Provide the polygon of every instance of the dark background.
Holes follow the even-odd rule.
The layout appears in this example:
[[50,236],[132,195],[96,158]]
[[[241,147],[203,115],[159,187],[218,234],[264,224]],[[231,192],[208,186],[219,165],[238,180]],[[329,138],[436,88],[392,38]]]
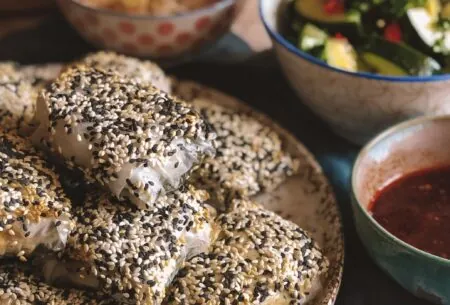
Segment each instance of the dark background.
[[[182,78],[194,80],[218,89],[242,99],[257,109],[267,114],[291,131],[305,144],[321,163],[336,192],[343,216],[346,242],[346,254],[343,283],[336,305],[425,305],[429,304],[412,296],[387,276],[371,261],[358,238],[353,225],[349,199],[349,184],[351,167],[359,148],[332,134],[328,127],[302,105],[288,86],[271,53],[252,54],[249,48],[238,38],[229,34],[214,47],[193,58],[189,62],[167,63],[168,72]],[[12,60],[25,64],[53,62],[68,62],[94,49],[82,40],[61,17],[55,14],[37,28],[15,33],[0,39],[0,61]]]

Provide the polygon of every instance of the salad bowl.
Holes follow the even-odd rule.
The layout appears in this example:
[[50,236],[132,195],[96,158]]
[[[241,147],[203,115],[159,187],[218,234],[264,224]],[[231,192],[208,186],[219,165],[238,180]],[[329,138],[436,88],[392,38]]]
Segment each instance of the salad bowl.
[[284,0],[260,0],[260,15],[266,29],[273,43],[274,52],[287,79],[301,101],[314,111],[318,116],[328,123],[333,131],[350,141],[357,144],[364,144],[375,135],[386,128],[404,120],[424,115],[441,115],[450,113],[450,75],[446,74],[422,76],[388,76],[365,72],[351,72],[328,65],[323,61],[299,49],[282,35],[280,21],[290,1]]

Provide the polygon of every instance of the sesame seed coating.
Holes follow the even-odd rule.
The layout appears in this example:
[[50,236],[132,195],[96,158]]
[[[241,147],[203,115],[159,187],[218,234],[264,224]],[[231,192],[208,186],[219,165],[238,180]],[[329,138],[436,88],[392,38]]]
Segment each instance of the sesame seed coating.
[[151,84],[161,90],[170,93],[171,89],[169,78],[165,75],[164,71],[157,65],[150,61],[145,61],[111,52],[100,51],[98,52],[89,54],[74,65],[82,64],[94,68],[107,69],[112,70],[128,78],[130,78],[139,83],[146,84]]
[[231,198],[251,196],[263,191],[269,191],[275,188],[289,176],[295,174],[298,168],[299,162],[283,150],[281,139],[275,131],[261,123],[249,114],[236,112],[235,110],[226,108],[216,104],[212,101],[205,99],[195,99],[193,104],[213,127],[217,134],[216,143],[216,156],[207,158],[193,174],[191,180],[194,185],[209,191],[212,197],[212,202],[219,207],[227,206]]
[[71,220],[70,209],[71,205],[62,188],[58,179],[58,175],[53,171],[51,166],[37,153],[29,142],[15,135],[0,131],[0,255],[17,255],[22,260],[41,244],[52,250],[61,250],[73,225]]
[[129,198],[133,203],[142,208],[152,205],[160,194],[179,188],[194,166],[206,156],[214,153],[213,142],[215,135],[197,112],[188,105],[151,86],[143,85],[132,80],[126,79],[114,72],[79,66],[65,72],[43,92],[38,102],[38,117],[40,126],[33,136],[35,142],[47,143],[56,154],[61,155],[71,164],[75,164],[85,171],[87,176],[93,178],[111,190],[117,198]]
[[300,304],[304,301],[306,296],[320,281],[320,276],[325,273],[328,267],[328,262],[314,241],[299,227],[275,214],[247,201],[234,200],[232,212],[220,215],[218,219],[221,231],[217,241],[212,246],[212,250],[208,253],[198,255],[187,262],[184,268],[180,270],[168,293],[167,302],[173,304],[267,304],[272,302],[278,304]]
[[52,287],[46,284],[38,277],[33,274],[28,270],[18,267],[20,266],[1,263],[0,268],[0,305],[41,305],[45,304],[58,305],[119,305],[108,297],[99,293],[89,292],[70,289],[63,289]]
[[132,205],[119,204],[106,193],[99,191],[88,192],[86,205],[74,208],[74,214],[77,220],[77,226],[69,238],[67,247],[61,256],[83,263],[82,265],[68,264],[77,266],[75,271],[66,272],[69,274],[79,272],[84,284],[92,288],[101,289],[127,304],[160,304],[165,295],[165,291],[184,260],[207,250],[214,235],[212,212],[201,203],[208,197],[204,191],[197,191],[191,188],[178,191],[160,197],[152,208],[145,210],[138,209]]
[[54,63],[50,63],[48,64],[32,65],[28,65],[18,66],[17,70],[21,73],[25,79],[29,80],[34,86],[40,89],[41,88],[53,81],[59,76],[62,71],[64,66],[62,64]]
[[10,130],[19,131],[25,134],[29,133],[32,128],[32,122],[36,107],[36,102],[39,88],[33,85],[32,80],[26,77],[19,72],[18,67],[15,63],[8,62],[0,63],[0,126],[5,130]]

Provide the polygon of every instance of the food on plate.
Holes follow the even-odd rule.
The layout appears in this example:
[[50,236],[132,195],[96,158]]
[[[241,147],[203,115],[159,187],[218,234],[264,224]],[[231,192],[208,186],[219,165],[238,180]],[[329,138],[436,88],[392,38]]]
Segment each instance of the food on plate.
[[221,0],[77,0],[81,3],[85,5],[97,8],[101,8],[130,13],[146,14],[153,15],[175,15],[203,8]]
[[204,157],[214,154],[214,135],[209,126],[191,106],[151,86],[145,85],[123,77],[114,72],[81,66],[67,70],[42,93],[38,103],[36,116],[40,126],[33,135],[34,141],[50,148],[54,154],[65,159],[68,165],[81,167],[88,178],[94,179],[109,189],[118,199],[128,198],[140,208],[149,207],[164,193],[179,188],[192,170]]
[[121,75],[132,79],[137,82],[144,84],[150,84],[163,91],[170,93],[170,80],[159,66],[150,61],[145,61],[111,52],[102,52],[98,52],[89,54],[80,60],[74,63],[75,65],[82,64],[94,68],[98,68],[106,70],[113,70]]
[[238,195],[242,197],[250,196],[265,191],[271,191],[288,177],[296,173],[298,166],[298,160],[293,159],[290,155],[283,150],[283,144],[277,133],[269,127],[263,125],[251,115],[237,112],[232,109],[213,104],[211,100],[205,99],[195,99],[193,104],[213,127],[217,135],[216,144],[216,155],[205,160],[193,174],[191,179],[197,187],[206,189],[211,193],[212,201],[222,207],[227,205],[233,197]]
[[49,63],[51,64],[28,65],[18,66],[18,70],[24,77],[32,82],[34,86],[38,86],[38,88],[41,88],[57,78],[62,71],[64,66],[58,63]]
[[7,131],[13,131],[18,132],[22,135],[28,135],[34,130],[33,118],[35,114],[36,106],[36,102],[39,90],[51,79],[56,77],[61,69],[61,65],[21,66],[14,62],[2,62],[0,65],[0,128]]
[[[275,131],[264,125],[250,114],[237,112],[231,108],[226,108],[216,104],[210,98],[200,97],[189,100],[190,96],[186,93],[186,97],[211,125],[216,133],[216,155],[205,159],[193,173],[190,181],[199,188],[208,190],[211,196],[210,202],[220,209],[226,208],[231,199],[237,196],[246,197],[265,191],[271,191],[287,178],[297,172],[299,165],[299,161],[292,157],[284,150],[282,141]],[[184,98],[185,93],[175,88],[175,93]]]
[[93,190],[88,193],[85,204],[74,208],[73,211],[77,224],[68,241],[66,249],[62,253],[64,258],[76,261],[55,266],[54,260],[47,263],[55,268],[45,267],[50,282],[68,282],[75,286],[101,290],[111,295],[124,304],[160,304],[165,295],[165,290],[185,260],[200,253],[207,251],[215,235],[214,220],[214,210],[204,205],[207,194],[203,191],[185,188],[168,195],[161,196],[153,206],[145,210],[139,209],[130,204],[116,202],[110,195],[99,190]]
[[369,1],[355,0],[292,0],[288,6],[283,20],[284,36],[301,50],[325,62],[331,66],[352,72],[366,72],[394,76],[426,76],[447,73],[449,64],[450,46],[450,2],[437,0],[407,0],[403,1],[373,0]]
[[63,305],[120,305],[103,294],[76,290],[55,288],[44,283],[42,279],[38,277],[24,267],[3,262],[0,266],[0,305],[33,305],[40,304]]
[[[254,115],[217,104],[209,91],[190,97],[154,64],[112,53],[100,52],[91,54],[64,67],[60,65],[24,67],[11,63],[0,64],[4,75],[19,75],[34,93],[32,139],[37,147],[50,154],[47,162],[31,143],[17,135],[17,128],[0,133],[0,305],[56,304],[60,305],[228,304],[239,302],[257,304],[277,303],[302,304],[314,297],[321,288],[329,263],[315,242],[299,227],[249,200],[249,196],[271,191],[299,170],[300,162],[285,151],[282,138]],[[215,207],[221,210],[218,217]]]
[[238,302],[244,304],[302,304],[314,295],[321,286],[321,278],[325,273],[328,267],[328,262],[314,241],[301,229],[294,224],[273,213],[245,200],[235,200],[230,213],[225,213],[219,216],[217,221],[221,231],[210,252],[199,255],[190,259],[180,271],[169,291],[167,304],[232,304]]
[[407,174],[389,183],[377,193],[370,204],[369,209],[376,221],[387,230],[398,238],[415,247],[432,254],[450,259],[450,238],[447,233],[450,228],[449,218],[450,212],[450,166],[423,169]]
[[13,130],[25,134],[29,133],[33,129],[32,122],[35,111],[36,103],[38,94],[38,90],[28,78],[24,77],[18,70],[16,64],[7,62],[7,63],[0,63],[0,127],[5,130]]
[[40,245],[52,250],[62,250],[73,225],[70,212],[71,203],[65,194],[61,186],[57,175],[49,164],[36,152],[31,144],[16,135],[0,131],[0,256],[17,256],[23,260]]

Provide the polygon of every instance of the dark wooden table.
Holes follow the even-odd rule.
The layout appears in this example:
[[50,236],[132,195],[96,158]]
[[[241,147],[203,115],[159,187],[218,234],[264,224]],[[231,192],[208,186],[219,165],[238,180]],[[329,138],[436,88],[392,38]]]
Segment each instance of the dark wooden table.
[[[324,168],[336,191],[344,220],[346,244],[346,258],[343,284],[337,303],[339,305],[425,305],[429,303],[414,298],[389,278],[371,261],[358,238],[353,225],[348,193],[348,183],[352,162],[359,149],[336,136],[296,98],[286,82],[270,52],[255,54],[248,60],[242,61],[246,56],[233,57],[233,55],[249,55],[251,51],[242,40],[230,34],[215,50],[210,50],[208,58],[199,58],[197,62],[171,68],[170,72],[180,77],[195,80],[219,89],[236,96],[269,115],[294,133],[315,155]],[[15,60],[25,63],[40,63],[52,61],[67,61],[94,49],[88,45],[57,15],[50,13],[44,19],[43,23],[36,27],[29,26],[24,30],[5,33],[0,36],[0,60]],[[226,57],[239,62],[216,62],[214,54],[221,58]],[[253,42],[252,46],[259,50],[267,48],[263,43]],[[236,33],[242,33],[243,27],[238,27]],[[9,23],[1,18],[0,25]],[[244,22],[252,21],[245,16]]]

